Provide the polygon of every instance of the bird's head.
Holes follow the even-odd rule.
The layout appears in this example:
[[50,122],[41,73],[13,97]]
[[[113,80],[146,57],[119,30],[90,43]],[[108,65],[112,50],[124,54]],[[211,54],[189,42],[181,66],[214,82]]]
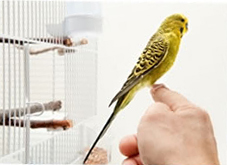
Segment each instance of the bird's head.
[[160,31],[161,29],[165,34],[165,32],[169,33],[167,32],[173,32],[179,36],[182,37],[188,30],[188,19],[182,14],[174,14],[170,16],[165,19],[162,23],[160,27]]

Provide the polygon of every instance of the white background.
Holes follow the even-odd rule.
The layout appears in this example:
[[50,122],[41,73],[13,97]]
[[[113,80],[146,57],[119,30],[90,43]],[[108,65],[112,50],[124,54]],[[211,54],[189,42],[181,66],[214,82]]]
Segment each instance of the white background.
[[[165,83],[169,88],[177,91],[185,96],[191,101],[208,111],[211,117],[218,146],[219,156],[222,165],[226,164],[226,114],[227,108],[226,104],[227,98],[227,61],[226,57],[227,41],[227,5],[214,3],[210,4],[206,3],[169,3],[129,2],[103,2],[104,30],[99,42],[98,77],[98,113],[104,122],[111,112],[114,106],[108,109],[108,104],[114,96],[120,89],[134,66],[140,54],[150,38],[155,32],[163,20],[168,16],[175,13],[182,13],[189,18],[189,31],[183,38],[175,65],[167,74],[158,81],[158,83]],[[140,119],[146,109],[153,101],[149,93],[149,89],[147,88],[139,92],[131,103],[120,113],[113,123],[109,132],[112,132],[114,136],[112,162],[116,164],[120,164],[124,157],[118,152],[118,142],[124,135],[136,133],[137,126]]]

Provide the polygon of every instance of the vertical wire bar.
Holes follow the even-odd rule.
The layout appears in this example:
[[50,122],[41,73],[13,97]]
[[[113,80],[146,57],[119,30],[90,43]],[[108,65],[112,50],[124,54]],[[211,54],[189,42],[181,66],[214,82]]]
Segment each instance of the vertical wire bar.
[[38,160],[37,158],[38,162],[37,160],[38,164],[41,164],[40,158],[41,156],[41,148],[39,143],[38,148],[38,155],[37,153]]
[[[50,25],[51,23],[51,1],[47,2],[46,3],[46,11],[45,9],[46,15],[46,25]],[[54,97],[53,88],[54,88],[53,83],[54,83],[53,80],[53,74],[54,70],[53,69],[52,72],[52,98],[54,101],[53,95]],[[49,42],[47,43],[51,42],[51,37],[50,39],[51,35],[50,38],[48,34],[47,32],[46,35],[47,41],[45,42]],[[52,70],[53,68],[54,67],[53,60],[53,53],[52,55],[52,62],[51,60],[53,67],[52,65]],[[52,137],[54,134],[53,130],[51,133]],[[54,146],[53,141],[52,143],[52,147],[55,147]],[[54,114],[54,112],[51,113]],[[45,151],[48,152],[48,151],[49,150]],[[53,152],[53,148],[52,149]]]
[[42,146],[43,143],[42,142],[38,145],[40,146],[40,151],[39,162],[40,164],[44,164],[43,161],[43,152],[44,150]]
[[42,143],[43,145],[42,141],[39,145],[40,147],[40,153],[39,160],[39,164],[44,164],[43,161],[44,157],[43,156],[44,152],[43,154],[44,150],[42,146],[43,146]]
[[32,12],[29,13],[31,20],[30,18],[31,24],[31,29],[30,27],[31,31],[30,37],[29,35],[28,38],[33,39],[35,38],[34,33],[34,25],[35,21],[34,16],[35,11],[34,6],[34,1],[31,1],[30,7]]
[[[64,3],[62,0],[60,3],[59,9],[58,13],[59,11],[59,21],[62,22],[63,22],[64,16],[63,10],[64,6],[63,7]],[[65,64],[67,64],[65,62],[67,57],[65,53],[65,48],[63,48],[64,60],[64,64],[65,72],[66,72],[66,68],[67,69]],[[59,42],[60,40],[59,44],[63,45],[63,36],[64,38],[63,34],[61,35],[59,35]],[[64,73],[65,74],[64,77],[65,75],[64,79],[65,79],[64,83],[66,83],[66,73]],[[66,105],[65,105],[64,111],[64,113],[66,108]],[[66,117],[66,113],[65,113],[64,114],[65,118]],[[66,102],[65,100],[65,104],[66,104],[68,104]],[[66,91],[65,94],[66,96]],[[67,88],[63,87],[66,88],[64,90]]]
[[43,152],[41,153],[43,153],[42,160],[42,164],[47,164],[46,159],[46,158],[48,154],[48,150],[46,150],[45,144],[48,142],[46,141],[42,143]]
[[26,44],[25,53],[24,55],[25,67],[24,71],[25,75],[25,80],[24,78],[25,84],[25,97],[27,105],[27,113],[26,117],[27,115],[26,122],[26,138],[25,155],[25,163],[29,164],[30,151],[29,153],[30,145],[30,103],[29,105],[30,101],[30,88],[29,69],[30,68],[29,63],[29,46],[30,45]]
[[[23,147],[26,147],[26,115],[25,115],[27,110],[26,103],[26,92],[25,94],[26,86],[25,81],[23,81],[23,115],[24,113],[23,118]],[[26,18],[26,10],[28,10],[28,1],[22,1],[23,3],[23,9],[22,7],[23,12],[23,16],[22,20],[24,21],[24,26],[22,28],[23,34],[23,38],[27,37],[29,36],[26,36],[28,32],[29,27],[28,22],[28,18],[27,20],[28,14]],[[25,61],[25,57],[24,59],[26,48],[25,49],[26,45],[26,44],[23,40],[23,80],[25,80],[26,73],[24,71],[26,66]],[[23,160],[24,158],[23,162],[25,162],[25,154],[24,153],[23,157],[24,155]],[[27,31],[24,30],[27,29]]]
[[[5,42],[3,38],[3,50],[2,48],[3,54],[3,59],[2,57],[3,63],[3,76],[2,74],[3,78],[2,77],[3,81],[3,92],[2,90],[3,94],[3,131],[2,146],[2,154],[5,155],[5,133],[6,135],[5,128],[5,91],[6,93],[5,88],[6,88],[5,81],[5,59],[6,61],[5,54]],[[5,1],[3,1],[2,6],[2,29],[4,35],[5,33]]]
[[42,146],[40,142],[39,147],[39,164],[42,164]]
[[40,161],[41,157],[41,148],[40,144],[37,146],[38,150],[38,155],[37,153],[38,160],[37,158],[38,162],[37,160],[38,164],[41,164],[41,159]]
[[97,67],[98,61],[98,56],[97,58],[98,54],[97,52],[98,50],[98,46],[97,39],[96,37],[93,41],[94,43],[93,50],[95,50],[94,53],[94,62],[93,62],[95,69],[94,67],[94,71],[95,77],[94,75],[94,80],[93,80],[95,84],[94,86],[95,90],[94,92],[93,99],[92,98],[93,102],[94,113],[96,116],[97,112],[97,92],[96,88],[97,90],[97,84],[98,86],[97,81],[98,81],[97,79],[97,75],[98,65]]
[[[61,163],[65,163],[65,153],[66,155],[65,149],[65,145],[62,145],[63,154],[61,155],[62,159],[61,157]],[[60,135],[62,135],[61,138],[61,142],[65,142],[65,136],[63,131],[63,134]]]
[[[45,26],[47,26],[49,20],[48,19],[48,3],[49,5],[48,1],[45,1],[45,15],[47,18],[44,17],[44,18],[46,21],[45,22]],[[45,42],[48,42],[48,34],[45,30],[45,38],[47,38],[47,41]]]
[[[56,98],[56,51],[53,51],[53,100],[57,99]],[[54,9],[58,10],[58,9],[57,7],[53,7],[54,3],[52,6],[52,14],[53,18],[56,14],[57,15],[58,12],[54,13]],[[60,145],[58,144],[53,141],[52,144],[51,142],[53,148],[53,152],[56,152],[56,145]],[[51,154],[52,159],[55,159],[54,155]],[[56,4],[57,4],[57,1],[53,2]],[[55,40],[56,38],[58,36],[55,36]],[[55,134],[53,131],[53,135]]]
[[[72,67],[71,63],[72,65],[74,55],[71,49],[70,54],[71,61],[70,59],[71,62],[70,64],[70,68],[71,70],[69,72],[71,76],[70,79],[71,80],[70,84],[71,90],[70,88],[71,94],[70,98],[71,97],[70,99],[71,101],[70,109],[69,107],[68,114],[72,114],[71,111],[71,109],[73,105],[72,104],[74,100],[72,99],[73,95],[72,94],[73,90],[72,85],[73,85],[72,78],[73,77],[72,74],[73,72]],[[68,143],[70,143],[70,142],[67,138]]]
[[[67,98],[68,93],[68,89],[67,76],[67,71],[68,67],[67,69],[67,63],[65,62],[64,65],[64,71],[65,73],[64,78],[64,82],[65,88],[64,86],[65,90],[65,109],[69,108],[68,107],[68,103],[66,98]],[[66,61],[67,61],[67,57],[68,59],[67,55],[64,55],[64,61]]]
[[[54,101],[56,97],[55,92],[55,84],[56,78],[55,80],[56,76],[55,78],[55,72],[56,66],[55,68],[56,63],[55,56],[55,51],[53,51],[52,54],[52,66],[53,64],[52,68],[53,66],[52,71],[53,71],[52,74],[52,98]],[[53,5],[54,4],[50,5],[50,20],[54,20],[53,19],[52,17],[54,16],[53,9]],[[55,143],[53,142],[51,142],[52,148],[52,152],[56,151],[55,150]],[[53,130],[52,132],[52,136],[55,134]],[[53,159],[54,159],[52,155],[54,154],[50,154],[52,158]],[[54,111],[53,110],[52,114],[56,113]],[[52,12],[51,14],[51,10],[52,8]],[[54,22],[50,22],[50,24],[52,23]]]
[[[55,51],[53,51],[53,74],[52,72],[53,76],[53,82],[52,86],[53,84],[53,90],[52,88],[53,92],[53,96],[52,96],[53,98],[51,99],[55,100],[56,98],[56,89],[55,91],[56,83],[55,85],[56,79],[56,66],[55,66],[56,64]],[[53,7],[51,7],[52,9],[52,20],[55,20],[53,19],[54,17],[54,9],[56,9],[53,5],[58,2],[54,2],[51,6]],[[51,144],[53,148],[52,152],[56,151],[55,150],[55,144],[57,144],[53,142],[55,141],[51,142]],[[50,154],[52,158],[53,159],[54,159],[53,154]],[[53,130],[52,135],[54,135],[54,131]],[[53,21],[52,23],[54,24],[55,22]],[[54,41],[54,38],[53,39]],[[54,114],[54,111],[53,112]]]
[[[67,160],[68,161],[67,159],[66,153],[67,155],[65,148],[66,150],[66,148],[68,141],[67,141],[65,145],[63,147],[63,153],[64,153],[63,157],[66,157],[65,159],[66,161],[64,162],[65,164]],[[62,7],[63,11],[62,9],[61,14],[63,17],[61,17],[63,21],[64,15],[64,4],[66,3],[62,2]],[[64,141],[66,141],[65,138],[66,138],[66,134],[63,133],[62,136],[61,136]],[[64,114],[65,118],[67,114],[66,112],[66,109],[64,109]],[[62,42],[62,46],[63,44],[63,39],[64,39],[62,35],[62,41],[61,39]],[[65,48],[64,51],[64,56],[66,56],[65,52]]]
[[[58,17],[57,13],[58,13],[57,9],[58,1],[56,1],[55,0],[53,9],[54,23],[57,24],[58,24]],[[56,35],[54,39],[54,43],[57,44],[58,37],[58,33],[60,32],[56,33]]]
[[[28,34],[28,38],[34,40],[32,39],[36,40],[35,31],[35,21],[36,23],[35,16],[35,0],[31,1],[29,7],[30,5],[30,11],[27,12],[30,17],[28,18],[29,22],[29,29],[31,29],[30,34]],[[27,150],[27,163],[30,163],[30,152],[31,154],[30,146],[31,142],[30,135],[30,116],[27,118],[26,133],[26,138],[27,144],[26,142]],[[27,105],[30,106],[30,104],[28,104],[30,101],[30,74],[29,72],[31,67],[30,66],[30,60],[29,56],[30,56],[29,52],[30,48],[30,44],[28,44],[28,55],[27,55],[29,70],[27,71],[28,73],[28,78],[29,78],[27,82],[29,90],[28,92],[29,92],[27,97],[29,97],[28,100]],[[28,114],[31,115],[30,114],[30,109]],[[29,106],[28,108],[30,108]]]
[[[65,99],[64,97],[65,102],[64,115],[66,118],[66,109],[68,110],[69,107],[67,106],[69,105],[68,102],[68,98],[69,100],[68,96],[70,91],[68,89],[69,85],[70,85],[68,81],[68,72],[69,74],[68,65],[68,61],[70,60],[68,60],[70,53],[70,51],[67,55],[66,53],[66,49],[64,47],[63,51],[64,55],[64,79],[65,79],[64,83],[65,87],[64,85],[65,91],[64,89],[65,95]],[[64,2],[62,2],[60,6],[59,16],[60,20],[63,20],[64,18],[65,13],[64,10]],[[62,35],[58,37],[60,38],[61,41],[62,46],[63,44],[63,35]]]
[[[64,161],[65,155],[65,145],[61,145],[62,150],[63,152],[62,151],[63,155],[62,153],[61,156],[63,158],[60,159],[61,163],[66,163],[64,162],[65,160]],[[65,141],[65,137],[63,132],[61,135],[61,140],[59,141],[64,142]]]
[[[58,161],[56,161],[60,163],[61,157],[60,158],[61,152],[60,153],[61,149],[60,146],[62,145],[58,145],[58,154],[57,158],[58,156]],[[62,141],[59,140],[61,136],[57,136],[57,143],[55,144],[58,144]],[[63,149],[62,151],[64,152]]]
[[[28,29],[28,22],[26,22],[25,17],[25,12],[26,14],[25,7],[28,2],[25,3],[25,1],[22,1],[22,18],[21,20],[25,21],[23,22],[21,30],[22,30],[22,36],[24,39],[25,35],[25,29]],[[25,147],[25,140],[26,142],[25,131],[26,131],[25,128],[26,121],[24,120],[26,119],[25,116],[26,115],[23,115],[23,139],[22,137],[23,141],[23,147]],[[26,105],[25,94],[23,91],[23,114],[26,114],[25,111],[26,113]],[[25,47],[25,43],[23,40],[23,56],[24,56]],[[25,66],[25,62],[23,57],[23,64],[22,65],[24,71]],[[24,91],[26,87],[25,86],[24,82],[23,81],[23,86],[24,90],[23,88]],[[25,74],[23,71],[23,77],[25,80]],[[22,70],[21,71],[22,73]],[[22,82],[22,79],[21,80]],[[24,157],[23,158],[24,160]]]
[[58,147],[56,137],[57,139],[57,136],[53,136],[53,140],[55,145],[56,143],[54,153],[54,157],[55,159],[50,161],[53,161],[51,163],[55,164],[59,161],[57,161],[58,157],[57,153]]
[[[72,52],[73,56],[73,70],[72,74],[75,73],[76,73],[75,66],[75,61],[77,54],[76,56],[75,52]],[[72,83],[73,87],[73,100],[74,100],[76,95],[75,94],[75,85],[76,81],[75,83],[76,76],[73,75],[73,85]],[[72,132],[71,135],[71,137],[76,137],[75,132]],[[71,107],[75,107],[75,102],[73,102],[73,106]],[[70,108],[71,112],[70,110],[70,114],[73,114],[73,112]],[[70,152],[74,152],[74,153],[76,152],[72,150],[72,147],[71,150],[72,151]],[[74,155],[71,153],[71,157]],[[73,120],[74,123],[74,117],[72,118]],[[73,116],[75,116],[74,114]],[[75,143],[77,143],[76,141]],[[72,140],[71,141],[72,143]]]
[[[54,164],[57,156],[56,155],[57,145],[54,146],[56,147],[52,150],[50,147],[50,150],[52,152],[53,156],[50,155],[50,162],[48,163],[53,164]],[[54,138],[53,135],[51,140],[50,138],[51,142],[50,140],[50,146],[51,148],[52,147],[51,144],[52,144],[51,141],[53,141],[53,144],[56,144],[55,136]],[[54,158],[54,159],[53,160],[53,158]]]
[[[8,123],[9,121],[8,130],[8,148],[7,146],[8,152],[6,153],[10,153],[11,145],[11,121],[10,123],[11,115],[11,56],[10,45],[10,41],[8,41],[8,108],[9,114]],[[8,23],[8,35],[10,35],[10,24],[11,20],[10,15],[10,3],[11,2],[7,1],[7,9],[8,7],[7,13],[8,19],[7,17]]]
[[[34,38],[38,38],[38,35],[37,36],[38,32],[38,12],[37,14],[38,10],[37,12],[38,6],[38,1],[34,1],[33,4],[34,2],[34,8],[35,16],[34,20],[35,24],[34,23],[35,29],[34,27],[35,31]],[[40,39],[38,39],[38,40],[39,40]]]
[[[30,89],[29,68],[30,70],[29,63],[29,44],[26,44],[24,57],[25,65],[24,71],[25,75],[25,80],[24,78],[25,84],[25,101],[27,105],[27,115],[25,115],[26,117],[26,132],[25,155],[25,163],[29,164],[30,151],[29,153],[30,145],[30,103]],[[30,33],[29,29],[30,25],[30,20],[29,14],[30,16],[30,10],[29,10],[31,5],[28,4],[30,4],[28,0],[27,7],[27,14],[28,12],[27,18],[28,30],[27,35],[29,39]]]
[[32,147],[31,150],[31,163],[34,164],[34,147]]
[[[22,107],[21,102],[21,52],[18,48],[18,93],[19,97],[18,95],[19,105],[18,105],[19,107],[19,121],[21,121],[21,105]],[[20,24],[21,16],[21,1],[18,1],[18,36],[21,36],[21,22]],[[21,146],[21,122],[19,122],[19,126],[18,137],[19,141],[18,142],[18,147],[20,150]]]
[[[56,24],[55,21],[55,15],[54,10],[55,12],[54,8],[55,10],[55,5],[56,1],[50,1],[52,2],[51,7],[51,24]],[[52,39],[52,43],[55,44],[56,36],[53,36]],[[56,35],[56,34],[55,33],[55,35]]]
[[[53,50],[52,55],[52,100],[56,99],[55,98],[55,54]],[[52,16],[51,18],[52,12],[51,13],[52,9],[51,11],[52,8],[51,7],[52,5],[50,1],[48,4],[47,2],[47,8],[46,13],[49,9],[47,20],[48,22],[46,23],[50,25],[52,22]],[[55,163],[53,162],[54,160],[54,156],[53,154],[55,150],[55,145],[54,141],[51,141],[50,146],[51,144],[50,156],[51,162],[49,163]],[[53,130],[51,133],[52,137],[53,137],[55,133],[54,132]],[[51,39],[47,41],[49,42],[53,41],[51,40]],[[51,113],[54,114],[54,111]],[[49,150],[46,151],[49,152]]]
[[[61,154],[61,150],[63,154],[64,152],[64,151],[61,144],[60,146],[59,144],[59,151],[58,155],[59,159],[59,162],[60,164],[62,159]],[[58,142],[60,145],[63,140],[62,139],[62,134],[61,134],[58,139]]]
[[[52,100],[56,99],[55,98],[55,55],[53,50],[52,55]],[[48,3],[46,4],[48,4],[47,9],[48,12],[49,10],[48,15],[48,19],[46,20],[48,20],[47,24],[51,25],[52,21],[52,12],[51,8],[52,10],[51,5],[52,7],[51,1]],[[55,147],[55,143],[53,142],[51,142],[52,151],[50,152],[54,152]],[[54,132],[53,130],[51,133],[51,134],[53,137],[55,133]],[[52,39],[49,39],[51,40],[47,40],[50,42],[52,42]],[[52,111],[52,115],[53,114],[56,112]],[[52,156],[52,160],[54,159],[52,155],[51,158]]]
[[[48,13],[48,20],[47,24],[50,25],[51,23],[51,1],[48,1],[48,11],[47,9]],[[51,37],[52,38],[53,37],[48,34],[49,37],[47,38],[49,38],[48,42],[51,43],[52,41]]]
[[46,141],[46,146],[44,145],[45,150],[46,148],[46,152],[45,157],[46,155],[45,163],[48,164],[49,164],[49,158],[48,160],[49,156],[50,155],[54,153],[50,153],[50,151],[48,147],[49,145],[49,140]]
[[[62,163],[62,154],[63,152],[64,154],[64,149],[62,145],[59,146],[59,163]],[[58,139],[60,139],[58,141],[60,145],[62,141],[63,141],[62,137],[64,136],[61,134]],[[62,150],[62,153],[61,152]]]
[[[55,151],[56,157],[55,156],[56,160],[55,158],[54,163],[60,162],[59,161],[59,154],[58,156],[59,145],[56,145],[56,153]],[[55,137],[55,144],[59,144],[58,141],[59,136],[55,136],[54,139]]]
[[[52,99],[55,100],[55,95],[56,97],[55,92],[55,80],[56,82],[55,75],[56,71],[55,70],[56,68],[55,67],[56,63],[55,58],[55,51],[52,51],[52,64],[53,66],[52,71],[53,69],[52,76]],[[54,20],[54,8],[53,4],[54,5],[53,1],[50,1],[51,5],[50,3],[50,24],[54,24],[55,23]],[[54,37],[52,40],[53,44],[54,42]]]
[[44,163],[42,163],[43,155],[42,157],[43,152],[42,143],[39,144],[40,148],[40,152],[39,163],[42,164]]
[[44,12],[46,12],[46,8],[45,7],[46,1],[42,1],[42,11],[43,15],[41,16],[43,16],[42,21],[43,19],[43,38],[47,37],[46,36],[45,32],[45,28],[44,27],[46,26],[45,21],[46,20],[45,17],[46,13]]
[[[52,25],[53,23],[53,1],[50,1],[49,4],[49,13],[50,11],[49,16],[49,25]],[[53,43],[54,37],[55,36],[50,36],[50,43]]]
[[[39,1],[38,2],[38,9],[37,14],[39,17],[38,16],[39,24],[38,23],[37,27],[39,30],[40,31],[36,30],[38,31],[38,35],[36,36],[40,39],[38,40],[41,40],[41,32],[42,28],[40,27],[44,27],[42,25],[42,20],[41,13],[42,15],[41,7],[41,3],[43,2]],[[38,27],[39,25],[39,29]]]
[[[75,92],[75,85],[76,81],[74,80],[76,80],[76,76],[73,75],[74,79],[73,80],[73,90],[74,88],[73,93],[73,97],[74,95],[73,99],[75,99],[75,95],[76,97]],[[76,55],[74,51],[73,53],[73,57],[74,57],[73,64],[74,68],[73,66],[73,73],[76,73],[75,66]],[[73,155],[72,153],[76,153],[78,151],[74,151],[73,148],[75,147],[71,147],[71,157],[72,159]],[[69,137],[73,138],[71,137],[76,137],[75,132],[76,131],[72,131],[71,134],[72,135]],[[74,108],[75,106],[75,101],[73,106]],[[72,110],[70,113],[71,114],[73,114]],[[74,117],[72,119],[74,123]],[[70,139],[71,141],[69,142],[72,142],[72,139]],[[74,146],[76,145],[74,144],[73,144]],[[76,115],[72,115],[74,116]],[[76,141],[75,143],[77,143]],[[76,150],[76,147],[75,148]]]
[[35,164],[38,164],[38,146],[36,144],[35,149]]
[[[61,11],[61,19],[63,20],[64,19],[65,11],[65,3],[66,2],[62,1],[62,5],[60,6],[62,6]],[[62,37],[61,41],[62,46],[63,44],[64,36],[62,35],[61,39]],[[68,115],[67,114],[67,112],[65,108],[64,110],[64,116]],[[64,54],[66,57],[66,51],[64,47]]]
[[[15,40],[14,38],[13,47],[13,52],[14,58],[13,56],[14,60],[13,58],[14,64],[13,62],[14,70],[14,89],[13,87],[14,91],[14,113],[13,111],[14,115],[14,133],[13,138],[14,136],[13,144],[14,142],[13,147],[13,151],[17,150],[16,149],[16,121],[15,123],[16,119],[16,88],[17,90],[16,85],[16,55],[15,44]],[[15,28],[16,24],[15,26],[16,22],[15,24],[16,21],[15,16],[16,18],[15,12],[16,8],[15,3],[17,2],[13,1],[13,11],[12,9],[13,13],[13,36],[15,36],[16,30]]]
[[[67,115],[71,114],[71,109],[70,109],[65,109],[65,115],[67,112]],[[68,154],[67,152],[68,160],[66,161],[69,161],[69,156],[70,156],[69,152],[69,148],[71,147],[67,146],[67,150]],[[66,8],[65,10],[66,6],[66,3],[64,3],[64,5],[63,12],[65,16]],[[70,143],[69,134],[67,137],[67,145]],[[70,57],[74,55],[72,53],[70,50]],[[70,71],[69,73],[72,75],[73,72]],[[71,104],[70,108],[73,106]],[[66,51],[65,54],[67,57]],[[70,98],[71,100],[73,99],[71,98]],[[71,83],[70,86],[71,88]],[[72,88],[71,91],[72,93]]]
[[[69,109],[68,109],[70,106],[69,107],[69,102],[70,98],[68,96],[69,96],[71,91],[70,91],[68,87],[70,86],[69,77],[68,78],[70,72],[68,62],[71,55],[71,54],[70,50],[69,53],[66,54],[66,50],[67,48],[65,49],[64,47],[64,52],[63,52],[65,57],[66,57],[64,61],[65,67],[65,80],[66,78],[65,83],[66,90],[65,93],[65,103],[67,103],[67,104],[66,106],[65,104],[64,115],[66,118],[68,114],[69,115]],[[69,135],[65,133],[66,137],[64,135],[64,139],[65,137],[67,141],[66,146],[64,146],[64,150],[65,150],[67,151],[63,153],[67,153],[63,155],[67,157],[67,158],[66,162],[63,163],[65,163],[69,162],[69,155],[68,151],[69,147],[68,148],[69,138],[68,140]],[[61,20],[63,20],[65,16],[65,2],[61,2],[64,3],[60,6],[63,6],[60,13],[62,14],[60,15],[64,17],[61,17]],[[63,39],[64,41],[63,34],[61,40],[63,46]],[[68,99],[66,102],[66,96]],[[67,108],[65,107],[67,106]],[[68,113],[67,112],[68,110]]]
[[[55,163],[51,160],[52,157],[51,156],[52,154],[54,159],[55,157],[55,152],[52,152],[51,147],[51,142],[55,140],[54,139],[52,136],[49,140],[48,144],[49,144],[47,147],[50,154],[49,153],[48,162],[46,163],[51,164],[51,162]],[[55,151],[55,150],[56,149],[52,150]],[[55,146],[55,148],[56,148],[56,147]]]
[[[61,1],[59,1],[57,9],[58,17],[58,21],[59,25],[61,23],[63,23],[63,19],[61,19],[62,17],[61,18],[62,14],[60,9],[61,3]],[[58,44],[61,44],[61,36],[63,36],[63,32],[62,31],[62,35],[60,31],[59,34],[58,41],[59,39]]]
[[41,142],[40,145],[40,164],[46,164],[44,162],[44,158],[45,148],[43,147],[43,143],[45,142]]

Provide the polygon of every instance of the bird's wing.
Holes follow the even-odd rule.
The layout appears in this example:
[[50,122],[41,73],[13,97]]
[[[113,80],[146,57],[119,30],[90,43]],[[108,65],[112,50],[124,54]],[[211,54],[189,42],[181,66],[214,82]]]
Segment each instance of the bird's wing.
[[137,84],[138,84],[141,79],[152,70],[158,66],[159,66],[166,56],[167,52],[168,52],[169,44],[168,40],[163,36],[153,36],[150,40],[140,57],[135,67],[133,68],[132,73],[131,73],[121,89],[112,100],[109,105],[110,106],[117,100],[122,96],[125,94]]

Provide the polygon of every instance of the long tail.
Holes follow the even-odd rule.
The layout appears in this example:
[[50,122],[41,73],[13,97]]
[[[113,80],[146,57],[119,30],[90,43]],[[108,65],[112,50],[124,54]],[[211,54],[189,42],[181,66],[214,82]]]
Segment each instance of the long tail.
[[108,129],[110,125],[114,119],[116,115],[116,114],[117,113],[113,112],[105,124],[98,136],[90,149],[87,154],[83,162],[84,165],[87,160],[89,156],[99,140],[100,140]]

